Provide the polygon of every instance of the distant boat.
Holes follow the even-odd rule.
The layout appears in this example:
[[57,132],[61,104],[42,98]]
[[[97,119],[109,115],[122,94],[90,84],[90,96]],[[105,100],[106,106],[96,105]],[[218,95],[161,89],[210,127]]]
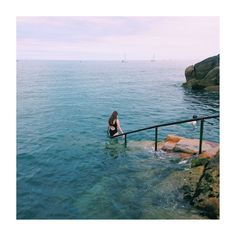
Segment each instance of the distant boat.
[[156,61],[155,56],[155,54],[153,54],[153,56],[151,60],[151,62],[155,62]]
[[124,54],[124,58],[120,61],[123,63],[126,63],[127,62],[126,58],[126,54]]

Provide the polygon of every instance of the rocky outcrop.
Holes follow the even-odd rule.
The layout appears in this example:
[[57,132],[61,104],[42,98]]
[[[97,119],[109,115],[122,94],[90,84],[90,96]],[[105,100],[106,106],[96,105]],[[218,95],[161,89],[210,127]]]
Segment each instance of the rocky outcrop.
[[219,71],[219,55],[218,55],[206,59],[194,65],[187,67],[185,71],[186,83],[183,84],[184,87],[187,88],[195,90],[219,91],[219,76],[220,78]]
[[202,216],[212,219],[219,219],[219,156],[214,157],[216,158],[210,159],[200,159],[196,157],[192,160],[192,164],[191,168],[183,171],[177,171],[173,172],[168,176],[157,186],[158,190],[170,195],[177,192],[182,194],[181,198],[187,201],[197,209],[199,210]]
[[[162,146],[162,150],[172,152],[178,152],[181,154],[180,157],[189,157],[194,154],[197,154],[199,150],[199,139],[191,139],[183,137],[172,135],[168,135],[165,140],[165,141]],[[203,158],[213,158],[219,151],[219,144],[214,142],[206,141],[204,140],[202,143],[202,152],[200,156],[198,157]],[[183,154],[190,154],[189,156]]]
[[[202,214],[212,219],[219,219],[219,154],[217,154],[214,159],[209,160],[205,159],[200,163],[198,159],[192,161],[193,169],[202,168],[202,173],[199,173],[199,182],[191,179],[183,185],[184,195],[185,199],[188,199],[194,206],[202,211]],[[199,166],[195,167],[197,162]]]
[[197,154],[198,150],[199,140],[195,139],[188,139],[183,137],[172,135],[168,135],[164,142],[162,144],[162,150],[175,153],[179,153],[179,157],[185,159],[191,158],[191,168],[187,170],[183,171],[177,171],[171,174],[166,180],[163,184],[174,183],[175,188],[177,188],[183,192],[183,198],[188,201],[202,212],[202,215],[212,219],[219,219],[219,144],[212,142],[207,141],[203,141],[203,152],[199,155]]

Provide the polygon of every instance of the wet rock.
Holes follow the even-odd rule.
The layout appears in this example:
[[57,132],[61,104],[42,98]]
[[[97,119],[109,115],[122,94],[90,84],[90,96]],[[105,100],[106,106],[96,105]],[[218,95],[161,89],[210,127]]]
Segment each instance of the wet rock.
[[219,55],[211,57],[210,57],[194,65],[188,66],[185,71],[186,83],[183,84],[184,87],[195,90],[202,90],[215,91],[219,91]]
[[219,198],[217,197],[210,197],[202,200],[194,201],[194,205],[199,208],[203,210],[204,212],[203,216],[204,215],[211,219],[218,219],[219,217]]
[[175,148],[174,149],[174,151],[188,153],[192,154],[196,154],[198,152],[199,148],[199,140],[195,139],[186,139],[185,138],[181,139],[178,143],[177,141]]
[[166,142],[165,142],[162,148],[162,150],[167,151],[173,151],[176,145],[176,142],[168,141]]
[[219,146],[215,146],[217,147],[213,147],[201,153],[198,157],[201,158],[206,158],[211,159],[218,155],[219,153]]
[[191,164],[191,168],[193,168],[199,166],[206,166],[208,163],[209,162],[208,159],[204,158],[196,158],[192,160]]
[[186,173],[185,182],[183,186],[184,194],[184,198],[188,200],[192,201],[192,200],[195,195],[196,190],[198,186],[199,182],[203,175],[204,171],[204,166],[199,166],[192,168],[187,172]]
[[[199,152],[199,139],[190,139],[179,136],[172,135],[168,135],[165,140],[165,141],[161,143],[163,144],[158,146],[158,150],[160,148],[165,151],[170,152],[177,154],[178,153],[180,158],[184,159],[188,159]],[[210,159],[214,157],[219,151],[219,144],[214,142],[206,141],[205,139],[202,144],[202,154],[198,157],[202,158],[206,158]]]
[[[184,170],[177,170],[168,175],[160,182],[153,184],[157,190],[157,194],[163,195],[164,194],[175,198],[186,200],[202,213],[203,217],[207,217],[213,219],[219,219],[219,144],[217,143],[204,140],[202,144],[202,154],[196,155],[199,150],[199,139],[190,139],[173,135],[168,135],[165,140],[165,141],[158,143],[158,149],[167,150],[166,155],[175,156],[174,161],[179,164],[182,159],[187,159],[191,161],[191,165],[190,169]],[[139,147],[153,149],[154,145],[154,142],[145,142]],[[135,143],[130,143],[130,148],[137,145]],[[153,172],[152,177],[159,173]],[[145,175],[140,177],[145,180]],[[147,214],[146,217],[153,217]],[[140,141],[136,143],[140,146]]]
[[[173,150],[174,151],[181,152],[185,153],[194,154],[198,153],[199,149],[199,139],[193,139],[181,138],[176,144]],[[207,152],[209,157],[211,156],[211,157],[215,155],[219,150],[219,145],[216,143],[208,141],[203,141],[202,144],[202,152]]]
[[180,171],[179,170],[174,172],[169,175],[160,183],[156,186],[158,189],[159,193],[164,192],[162,193],[169,194],[178,193],[182,195],[177,197],[182,198],[192,198],[194,195],[198,184],[201,177],[202,177],[204,170],[204,166],[197,166],[199,167],[192,168],[188,170]]
[[185,175],[185,182],[183,186],[184,198],[197,208],[202,211],[203,215],[213,219],[219,219],[219,154],[214,159],[208,160],[210,159],[202,159],[196,158],[192,161],[191,168]]
[[186,160],[191,158],[192,156],[192,154],[186,153],[180,153],[179,155],[181,159]]
[[211,160],[206,164],[205,171],[199,183],[194,196],[192,200],[193,205],[198,208],[202,210],[204,214],[210,218],[214,219],[218,219],[219,217],[219,155],[218,155],[213,159]]
[[182,139],[184,138],[182,137],[173,135],[169,134],[171,135],[167,135],[167,138],[166,136],[165,141],[163,145],[162,150],[167,151],[173,151],[176,145],[176,143]]
[[175,142],[176,143],[182,139],[183,139],[183,137],[169,134],[169,136],[168,134],[165,140],[166,141]]
[[203,216],[213,219],[219,219],[219,145],[220,144],[208,141],[203,141],[203,153],[199,155],[196,155],[199,148],[199,139],[189,139],[172,135],[168,135],[163,146],[163,149],[173,153],[179,153],[179,156],[187,159],[194,157],[191,161],[191,168],[183,171],[179,170],[172,173],[168,176],[160,183],[156,187],[158,190],[159,194],[164,193],[168,195],[173,195],[177,198],[182,198],[188,201],[199,210],[200,210]]
[[215,92],[219,92],[219,85],[214,85],[216,86],[209,86],[205,88],[206,91]]
[[[213,165],[209,164],[213,159],[206,163],[198,163],[199,165],[188,170],[182,171],[177,171],[172,173],[168,176],[160,183],[156,186],[159,194],[163,193],[169,196],[173,195],[177,198],[181,199],[182,198],[188,201],[198,209],[201,210],[203,216],[210,218],[215,219],[219,218],[219,173],[217,164]],[[207,159],[203,159],[206,161],[208,161]]]

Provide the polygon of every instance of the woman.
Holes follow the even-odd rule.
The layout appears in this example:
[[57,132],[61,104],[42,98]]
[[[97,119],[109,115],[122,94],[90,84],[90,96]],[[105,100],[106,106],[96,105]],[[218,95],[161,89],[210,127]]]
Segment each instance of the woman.
[[118,115],[117,111],[114,111],[110,117],[108,121],[108,131],[110,136],[114,136],[120,134],[118,133],[123,133],[123,130],[121,128],[120,123],[118,119]]

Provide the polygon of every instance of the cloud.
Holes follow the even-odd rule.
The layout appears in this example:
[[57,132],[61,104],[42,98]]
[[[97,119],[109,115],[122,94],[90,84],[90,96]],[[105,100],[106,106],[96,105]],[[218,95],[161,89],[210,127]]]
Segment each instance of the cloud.
[[159,55],[159,59],[178,59],[202,57],[219,52],[219,17],[21,17],[17,19],[17,54],[19,58],[30,57],[42,59],[46,57],[51,59],[59,56],[63,58],[54,58],[57,59],[70,58],[97,59],[117,59],[125,52],[130,59],[148,59],[154,52]]

